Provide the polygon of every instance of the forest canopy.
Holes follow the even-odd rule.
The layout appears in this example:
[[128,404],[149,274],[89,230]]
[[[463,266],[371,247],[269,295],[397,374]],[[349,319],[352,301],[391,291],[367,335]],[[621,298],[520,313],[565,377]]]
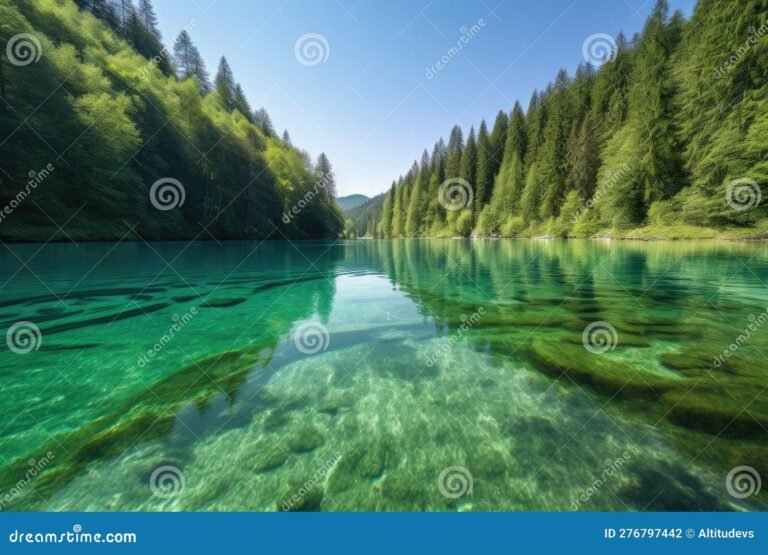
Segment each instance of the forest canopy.
[[[170,47],[165,47],[150,0],[141,0],[135,5],[129,0],[36,0],[28,2],[0,1],[0,211],[0,239],[15,241],[156,239],[208,239],[337,237],[343,230],[342,214],[335,202],[333,172],[324,153],[317,164],[289,142],[287,132],[279,138],[265,108],[252,108],[225,57],[221,58],[213,79],[193,42],[194,22],[180,32]],[[312,193],[312,200],[286,220],[283,215]]]
[[394,182],[384,197],[351,215],[354,232],[376,237],[505,236],[619,236],[639,227],[648,235],[705,235],[732,228],[768,233],[768,202],[762,202],[768,181],[768,0],[731,2],[700,0],[688,22],[680,13],[670,13],[666,0],[658,0],[641,33],[629,39],[621,34],[609,41],[603,57],[584,61],[572,76],[562,69],[543,91],[534,91],[526,109],[517,102],[509,113],[501,110],[491,126],[484,121],[468,132],[455,125],[446,143],[441,139]]

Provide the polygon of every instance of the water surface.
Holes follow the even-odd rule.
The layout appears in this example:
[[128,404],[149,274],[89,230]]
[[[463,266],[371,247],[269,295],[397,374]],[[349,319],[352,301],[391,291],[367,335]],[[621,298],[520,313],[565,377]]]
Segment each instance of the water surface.
[[0,319],[4,333],[18,322],[32,322],[42,333],[28,354],[0,351],[0,496],[4,510],[765,510],[765,492],[744,497],[729,490],[728,471],[745,465],[768,477],[768,325],[768,289],[768,249],[763,243],[407,240],[399,241],[305,242],[155,243],[3,246],[0,252]]

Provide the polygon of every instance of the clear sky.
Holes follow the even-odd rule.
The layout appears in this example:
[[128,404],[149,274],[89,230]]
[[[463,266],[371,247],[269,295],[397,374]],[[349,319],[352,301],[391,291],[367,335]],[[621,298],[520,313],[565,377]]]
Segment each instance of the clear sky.
[[[621,30],[629,37],[641,29],[656,0],[154,0],[161,30],[168,47],[181,29],[192,24],[190,34],[204,57],[213,77],[221,54],[226,56],[253,107],[266,107],[279,134],[287,128],[294,144],[316,155],[326,151],[336,172],[339,195],[361,193],[371,196],[385,190],[394,178],[407,171],[413,160],[458,122],[466,131],[485,117],[490,127],[499,109],[509,111],[518,98],[525,108],[534,88],[544,88],[562,66],[571,74],[583,59],[582,46],[586,38],[599,32],[615,36]],[[319,35],[320,58],[314,58],[311,45],[297,57],[295,49],[298,38],[308,34]],[[696,0],[670,0],[671,7],[689,16]],[[448,53],[462,36],[472,35],[457,54]],[[441,70],[428,72],[444,55],[449,60]]]

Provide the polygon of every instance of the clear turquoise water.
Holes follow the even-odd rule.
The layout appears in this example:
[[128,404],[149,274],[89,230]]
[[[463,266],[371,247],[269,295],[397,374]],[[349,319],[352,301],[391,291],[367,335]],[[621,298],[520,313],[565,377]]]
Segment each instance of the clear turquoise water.
[[[768,322],[761,316],[768,308],[768,246],[762,243],[416,240],[297,243],[156,243],[4,246],[0,251],[0,320],[4,332],[20,321],[31,321],[42,331],[35,350],[23,355],[4,347],[0,352],[0,504],[3,510],[659,510],[766,509],[765,491],[745,497],[732,495],[726,486],[729,470],[745,465],[766,478],[768,455]],[[593,322],[607,322],[615,332],[605,353],[592,352],[583,345],[583,330]],[[712,362],[752,324],[754,328],[720,367]]]

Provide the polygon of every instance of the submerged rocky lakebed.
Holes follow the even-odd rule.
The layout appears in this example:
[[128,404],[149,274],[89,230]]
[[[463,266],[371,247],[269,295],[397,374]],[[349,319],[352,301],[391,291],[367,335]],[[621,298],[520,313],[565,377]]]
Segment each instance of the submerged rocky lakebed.
[[105,244],[3,246],[0,255],[0,318],[8,346],[0,352],[0,501],[1,510],[354,511],[766,510],[768,498],[759,484],[768,474],[768,249],[764,243],[686,242],[384,240],[380,241]]

